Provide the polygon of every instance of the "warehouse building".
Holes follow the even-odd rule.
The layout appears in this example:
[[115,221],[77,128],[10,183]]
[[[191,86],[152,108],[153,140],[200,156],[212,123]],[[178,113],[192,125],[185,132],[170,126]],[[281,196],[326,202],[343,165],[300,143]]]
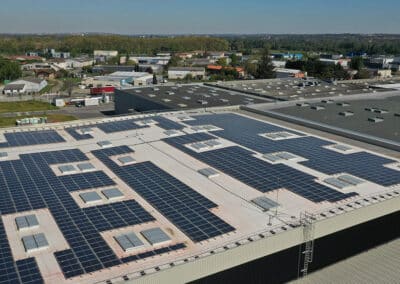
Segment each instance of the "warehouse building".
[[32,94],[40,92],[43,89],[47,86],[47,81],[43,79],[37,78],[23,78],[25,79],[21,79],[11,82],[4,87],[3,92],[4,94],[9,95],[28,94]]
[[0,190],[2,198],[0,205],[0,241],[1,279],[13,283],[227,283],[281,283],[305,277],[314,271],[399,237],[400,231],[398,226],[400,202],[400,160],[390,153],[384,155],[367,149],[353,142],[349,144],[311,134],[307,131],[292,128],[231,108],[211,112],[197,111],[139,115],[71,123],[40,129],[28,127],[1,131]]
[[310,78],[306,80],[302,78],[278,78],[276,79],[248,80],[244,81],[236,81],[220,82],[212,84],[214,86],[222,89],[236,91],[258,96],[265,97],[282,101],[288,101],[306,99],[323,98],[327,98],[335,96],[343,96],[359,94],[365,94],[377,92],[383,92],[388,91],[388,89],[378,88],[372,86],[378,82],[367,82],[355,83],[358,81],[346,81],[328,82],[319,80],[314,78]]
[[184,79],[185,77],[190,76],[197,79],[201,80],[205,78],[205,68],[201,67],[170,67],[168,70],[168,78],[174,80]]
[[190,109],[205,108],[227,106],[246,105],[250,104],[270,102],[270,100],[262,98],[258,98],[251,96],[234,92],[229,92],[200,85],[196,85],[186,84],[188,85],[164,86],[157,86],[145,88],[126,89],[122,90],[116,90],[115,95],[115,112],[120,115],[135,112],[146,112],[167,110]]
[[117,88],[130,86],[134,85],[135,86],[143,86],[152,84],[153,79],[153,75],[145,72],[132,72],[118,71],[107,75],[90,77],[87,78],[81,83],[87,86],[99,87],[110,86],[117,87]]
[[400,151],[400,94],[398,90],[380,94],[378,98],[375,93],[365,94],[361,96],[351,96],[347,98],[343,96],[326,99],[317,99],[296,101],[283,105],[278,104],[269,106],[254,106],[255,110],[265,114],[311,127],[370,143]]

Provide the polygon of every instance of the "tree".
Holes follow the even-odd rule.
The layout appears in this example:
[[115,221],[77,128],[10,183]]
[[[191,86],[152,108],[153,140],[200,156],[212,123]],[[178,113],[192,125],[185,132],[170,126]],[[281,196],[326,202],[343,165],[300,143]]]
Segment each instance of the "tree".
[[181,58],[175,55],[173,55],[167,65],[167,70],[170,67],[177,67],[179,64],[181,60]]
[[145,72],[152,74],[153,74],[153,70],[152,67],[147,67],[149,68],[146,68]]
[[19,64],[15,62],[5,59],[0,58],[0,80],[1,82],[5,80],[14,80],[22,76],[22,72]]
[[192,73],[191,75],[190,73],[188,74],[184,77],[184,79],[187,83],[188,82],[192,81],[193,79]]
[[368,79],[370,78],[370,74],[368,70],[364,69],[361,69],[361,70],[357,72],[357,73],[354,77],[354,79]]
[[153,79],[152,83],[155,85],[159,84],[158,83],[157,77],[156,74],[153,74]]
[[217,65],[225,66],[229,65],[227,63],[227,59],[225,58],[219,58],[216,62]]
[[256,77],[260,79],[265,79],[276,78],[276,75],[274,71],[274,67],[271,60],[270,55],[269,48],[264,48],[264,49],[261,55],[257,68],[257,72]]
[[254,77],[257,77],[257,64],[251,62],[251,60],[247,60],[244,65],[244,70],[245,68],[246,73]]
[[230,56],[231,62],[231,66],[235,66],[233,67],[239,66],[239,59],[235,53],[234,53]]
[[363,58],[359,56],[358,56],[351,58],[350,67],[353,69],[359,71],[364,68]]

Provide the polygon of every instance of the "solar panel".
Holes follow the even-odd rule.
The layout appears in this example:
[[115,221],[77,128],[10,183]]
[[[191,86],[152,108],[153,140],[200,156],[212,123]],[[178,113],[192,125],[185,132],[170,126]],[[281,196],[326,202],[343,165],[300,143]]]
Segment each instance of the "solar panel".
[[101,123],[100,124],[96,124],[96,128],[97,127],[107,134],[119,132],[132,130],[146,128],[150,126],[146,125],[139,125],[134,122],[138,120],[131,119],[127,119],[129,120],[114,121]]
[[175,178],[162,170],[150,162],[144,162],[126,166],[120,167],[108,157],[115,155],[126,153],[130,151],[129,147],[115,147],[115,148],[93,151],[93,154],[106,165],[120,178],[181,230],[194,241],[197,242],[217,236],[234,230],[235,229],[208,210],[218,206]]
[[206,152],[198,153],[191,151],[185,147],[186,143],[190,143],[194,141],[208,140],[211,135],[205,134],[194,134],[190,135],[164,139],[166,142],[204,162],[225,173],[262,192],[269,192],[281,188],[285,188],[303,197],[315,202],[329,201],[332,202],[348,198],[358,194],[354,193],[342,193],[314,181],[314,177],[283,164],[270,164],[260,159],[253,157],[254,153],[236,146],[224,148]]
[[143,236],[150,244],[155,245],[162,243],[164,243],[170,241],[171,239],[164,231],[159,228],[153,228],[142,231],[141,232],[141,233]]
[[[394,163],[395,161],[369,153],[363,152],[344,154],[329,150],[324,147],[331,145],[333,142],[314,137],[306,136],[304,134],[297,132],[264,122],[248,118],[232,113],[222,113],[224,114],[202,115],[196,116],[194,120],[185,122],[191,126],[212,124],[222,129],[213,133],[214,135],[234,142],[240,145],[259,153],[289,152],[308,160],[300,163],[305,166],[321,172],[328,175],[333,175],[342,172],[376,183],[383,186],[392,186],[400,183],[400,172],[383,166],[386,164]],[[263,138],[260,134],[270,132],[287,132],[301,137],[276,141]],[[207,140],[203,139],[196,142]]]
[[4,133],[7,142],[0,143],[0,148],[11,147],[31,146],[35,145],[48,144],[65,142],[64,138],[59,135],[56,130],[43,130],[41,131],[30,131],[22,132]]
[[[7,274],[3,273],[0,276],[0,282],[3,283],[3,279],[6,279],[4,283],[7,283],[9,280],[9,283],[16,283],[18,282],[20,278],[21,283],[43,283],[43,279],[41,275],[40,271],[35,260],[35,258],[26,258],[28,259],[24,259],[16,261],[16,265],[18,272],[19,276],[18,280],[12,277],[15,275],[13,272]],[[8,267],[6,271],[13,271],[12,267]]]
[[64,130],[76,140],[78,141],[92,139],[93,137],[91,134],[94,132],[89,128],[70,127],[69,127]]

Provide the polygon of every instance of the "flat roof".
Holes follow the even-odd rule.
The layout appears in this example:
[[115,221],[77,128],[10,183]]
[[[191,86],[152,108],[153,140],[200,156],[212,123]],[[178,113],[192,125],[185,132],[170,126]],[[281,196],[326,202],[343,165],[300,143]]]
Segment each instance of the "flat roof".
[[[205,253],[224,252],[235,246],[243,246],[258,239],[278,236],[299,226],[302,213],[307,210],[318,221],[359,209],[400,195],[400,160],[348,145],[245,115],[231,110],[217,112],[173,112],[156,115],[139,115],[81,122],[93,130],[92,136],[83,138],[71,136],[64,127],[46,126],[52,131],[51,138],[56,134],[64,139],[37,144],[37,136],[43,132],[27,126],[30,140],[25,143],[10,143],[7,139],[24,139],[24,136],[7,136],[5,130],[0,131],[0,139],[9,150],[10,160],[0,161],[1,192],[4,201],[0,205],[3,246],[0,251],[6,259],[10,279],[25,277],[23,267],[29,266],[30,278],[51,283],[96,283],[129,275],[139,277],[171,267],[170,263],[196,262]],[[36,215],[40,227],[31,233],[19,232],[15,224],[15,217]],[[26,253],[22,237],[39,233],[45,234],[47,246],[37,251],[31,241],[32,250]],[[62,165],[76,165],[90,162],[97,170],[87,172],[61,173],[57,168]],[[137,247],[121,247],[116,238],[133,232],[144,245]],[[141,233],[158,227],[164,232],[163,241],[154,243]],[[354,183],[341,189],[323,181],[330,177],[339,178],[344,175],[348,176],[341,182]],[[120,199],[106,198],[103,191],[116,187],[123,195]],[[254,203],[255,198],[280,207],[267,211]],[[219,174],[210,179],[198,171],[212,167]],[[119,158],[131,155],[137,163],[121,166]],[[274,162],[264,158],[264,154],[281,155],[282,159]],[[110,141],[113,147],[102,148],[98,141]],[[140,123],[149,119],[156,122],[139,128]],[[169,137],[164,131],[175,129],[177,134]],[[347,151],[332,147],[338,144],[347,146]],[[200,149],[191,146],[196,142],[206,145]],[[81,127],[75,122],[62,126]],[[14,190],[17,181],[18,191]]]
[[145,99],[151,102],[155,102],[166,107],[162,109],[186,109],[201,108],[242,105],[262,103],[270,102],[271,100],[235,92],[212,88],[198,84],[199,85],[187,85],[165,86],[157,86],[142,88],[138,88],[118,91],[116,98],[116,104],[118,104],[118,96],[123,95],[131,95],[136,97]]
[[[366,82],[362,84],[355,84],[348,81],[343,82],[339,81],[335,83],[330,83],[314,78],[303,79],[291,78],[282,78],[280,79],[257,80],[241,81],[218,82],[215,85],[220,87],[271,98],[275,98],[281,100],[295,100],[315,98],[320,98],[336,96],[342,96],[374,92],[379,92],[388,91],[388,89],[381,89],[377,88],[371,89],[370,83]],[[317,85],[307,85],[307,82],[312,83],[317,82]]]
[[[322,123],[337,127],[370,135],[377,137],[400,142],[400,91],[397,95],[345,101],[339,97],[328,103],[321,102],[313,102],[305,106],[293,106],[273,109],[273,111],[320,123]],[[324,106],[323,110],[317,111],[310,108],[313,106]],[[373,122],[368,120],[374,118],[382,118],[383,120],[379,122]],[[353,115],[340,115],[345,112],[349,112]]]

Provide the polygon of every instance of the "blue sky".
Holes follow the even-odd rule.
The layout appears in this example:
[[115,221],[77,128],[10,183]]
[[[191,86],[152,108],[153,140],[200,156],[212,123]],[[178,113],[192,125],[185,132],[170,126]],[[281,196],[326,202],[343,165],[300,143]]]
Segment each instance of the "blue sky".
[[188,0],[0,0],[0,33],[41,33],[98,32],[129,34],[176,34],[199,33],[400,33],[400,0],[394,0],[282,0],[202,0],[198,1]]

